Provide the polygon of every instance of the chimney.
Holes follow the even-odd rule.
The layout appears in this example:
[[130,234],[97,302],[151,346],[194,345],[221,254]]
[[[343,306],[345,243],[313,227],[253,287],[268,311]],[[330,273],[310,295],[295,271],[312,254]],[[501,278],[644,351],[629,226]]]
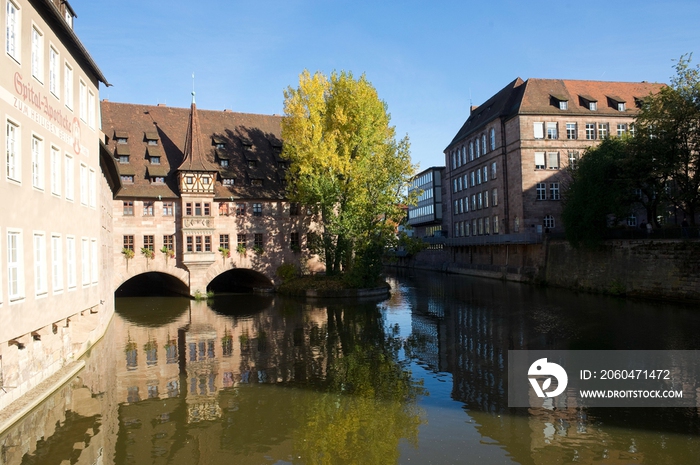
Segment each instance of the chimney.
[[477,106],[474,105],[470,106],[470,116],[473,112],[473,111],[477,109],[479,107]]
[[160,107],[165,107],[168,106],[164,103],[158,103],[157,106]]

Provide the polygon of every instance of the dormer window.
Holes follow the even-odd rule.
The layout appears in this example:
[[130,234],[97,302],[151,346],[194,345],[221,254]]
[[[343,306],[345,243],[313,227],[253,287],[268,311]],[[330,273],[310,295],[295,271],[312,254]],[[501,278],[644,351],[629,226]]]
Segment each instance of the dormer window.
[[225,186],[233,186],[235,183],[235,179],[233,178],[223,178],[222,180],[222,184]]
[[588,102],[588,106],[589,110],[593,111],[597,111],[597,102],[593,101],[592,102]]
[[73,28],[73,16],[68,9],[66,9],[65,14],[65,20],[68,25],[72,30]]
[[128,138],[123,137],[119,137],[116,139],[117,143],[118,144],[123,145],[128,143]]
[[156,146],[158,145],[158,141],[156,140],[149,139],[147,142],[149,146]]
[[624,102],[618,102],[617,105],[617,110],[620,111],[624,111],[626,110]]
[[568,101],[559,101],[559,109],[562,110],[568,110]]
[[221,150],[221,149],[225,149],[226,145],[225,143],[221,142],[215,144],[215,148]]
[[262,187],[263,185],[263,180],[261,179],[252,179],[251,182],[251,186],[256,187]]
[[148,146],[157,146],[159,137],[158,136],[158,132],[156,131],[147,131],[144,133],[144,137],[146,141]]
[[591,111],[597,111],[597,99],[587,95],[580,95],[580,103],[582,107],[587,108]]
[[121,155],[118,157],[120,165],[121,164],[128,164],[129,162],[129,156],[127,155]]
[[221,167],[225,167],[224,168],[229,166],[229,160],[225,159],[221,159],[220,161],[219,159],[219,163]]
[[155,183],[165,183],[165,177],[163,176],[156,176],[152,178],[152,182]]
[[249,160],[248,163],[248,167],[251,168],[256,168],[257,166],[257,161],[253,160]]
[[626,101],[623,99],[617,96],[608,96],[610,107],[617,109],[617,111],[623,112],[626,111]]
[[568,98],[567,96],[559,95],[550,95],[552,102],[553,105],[558,107],[561,110],[568,110]]
[[151,156],[153,157],[150,157],[150,163],[154,165],[160,165],[160,157],[155,156]]

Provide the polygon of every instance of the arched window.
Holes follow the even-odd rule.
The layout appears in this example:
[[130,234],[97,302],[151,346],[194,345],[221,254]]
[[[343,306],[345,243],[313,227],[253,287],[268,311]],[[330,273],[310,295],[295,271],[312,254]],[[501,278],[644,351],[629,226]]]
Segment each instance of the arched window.
[[555,227],[555,221],[553,216],[552,215],[548,215],[544,217],[544,219],[543,224],[545,228],[551,229]]

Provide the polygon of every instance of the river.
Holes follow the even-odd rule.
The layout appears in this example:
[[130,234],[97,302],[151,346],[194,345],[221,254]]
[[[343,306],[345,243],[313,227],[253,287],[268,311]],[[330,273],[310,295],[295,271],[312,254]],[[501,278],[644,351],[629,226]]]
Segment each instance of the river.
[[700,349],[700,312],[696,307],[592,295],[490,280],[413,271],[389,274],[392,296],[385,301],[305,301],[277,296],[223,295],[202,303],[174,297],[118,298],[116,315],[105,337],[88,351],[85,370],[0,437],[1,464],[438,464],[700,464],[700,420],[697,409],[603,408],[546,410],[507,407],[507,350],[513,349]]

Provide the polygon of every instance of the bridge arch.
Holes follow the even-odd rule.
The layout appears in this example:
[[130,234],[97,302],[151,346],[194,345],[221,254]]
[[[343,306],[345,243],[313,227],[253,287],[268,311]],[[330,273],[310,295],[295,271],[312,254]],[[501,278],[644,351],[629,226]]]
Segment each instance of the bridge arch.
[[142,263],[130,263],[128,268],[123,268],[115,270],[113,282],[113,287],[116,295],[126,292],[130,295],[133,295],[133,288],[138,289],[139,284],[153,286],[168,293],[173,294],[189,295],[189,272],[181,268],[153,263],[147,265]]
[[206,277],[207,286],[205,290],[217,293],[226,292],[233,292],[250,291],[261,288],[266,289],[272,289],[274,286],[274,281],[264,273],[255,270],[251,268],[227,267],[220,265],[212,265],[207,272]]

